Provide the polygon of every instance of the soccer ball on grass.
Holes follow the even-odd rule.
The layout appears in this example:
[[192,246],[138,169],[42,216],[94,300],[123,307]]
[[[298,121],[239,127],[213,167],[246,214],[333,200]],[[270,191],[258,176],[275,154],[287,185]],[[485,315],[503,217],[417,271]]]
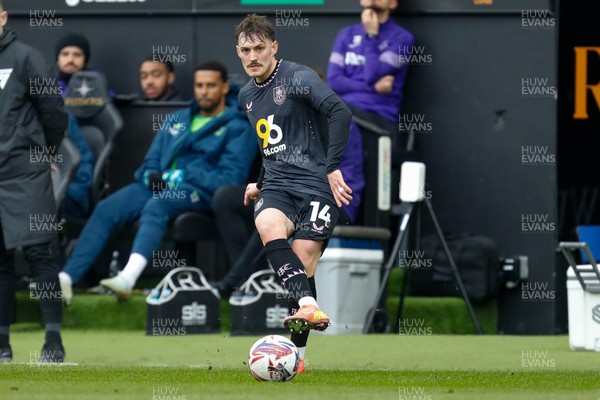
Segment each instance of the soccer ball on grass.
[[279,335],[267,335],[257,340],[250,349],[248,357],[248,364],[253,377],[260,381],[290,381],[296,374],[299,362],[299,356],[297,348],[289,339]]

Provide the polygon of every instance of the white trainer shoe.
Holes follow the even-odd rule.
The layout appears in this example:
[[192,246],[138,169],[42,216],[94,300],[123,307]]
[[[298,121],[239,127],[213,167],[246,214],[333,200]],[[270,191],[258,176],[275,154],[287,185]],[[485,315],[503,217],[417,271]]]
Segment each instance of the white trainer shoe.
[[104,279],[100,281],[100,285],[101,285],[113,291],[117,297],[122,298],[130,298],[131,294],[133,288],[131,284],[127,281],[120,275],[116,275],[115,277],[111,278]]

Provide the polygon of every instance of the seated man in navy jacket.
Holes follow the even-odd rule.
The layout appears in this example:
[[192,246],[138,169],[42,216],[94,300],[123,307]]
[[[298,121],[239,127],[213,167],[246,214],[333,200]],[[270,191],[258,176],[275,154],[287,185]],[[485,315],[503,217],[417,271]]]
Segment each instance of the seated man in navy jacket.
[[189,107],[173,113],[156,136],[142,164],[135,174],[136,182],[125,187],[99,202],[82,232],[76,245],[63,270],[59,275],[64,300],[68,305],[72,298],[72,284],[79,282],[101,252],[108,238],[120,228],[139,220],[139,229],[136,235],[129,260],[124,269],[114,278],[102,280],[100,283],[122,297],[127,297],[152,256],[153,251],[160,247],[168,221],[185,212],[192,211],[204,212],[210,210],[214,190],[223,185],[244,183],[256,152],[254,133],[237,101],[237,92],[228,86],[226,68],[220,63],[211,61],[197,67],[194,74],[194,100]]

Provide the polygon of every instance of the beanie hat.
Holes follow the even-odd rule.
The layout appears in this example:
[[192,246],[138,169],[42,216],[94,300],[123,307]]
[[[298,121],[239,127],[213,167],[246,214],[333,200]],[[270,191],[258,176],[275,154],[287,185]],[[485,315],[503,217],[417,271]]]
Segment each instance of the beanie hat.
[[59,52],[64,48],[70,46],[74,46],[78,47],[83,51],[85,59],[85,63],[87,64],[89,60],[90,56],[90,47],[89,42],[86,37],[79,34],[73,33],[66,33],[59,39],[55,47],[56,59],[58,59]]

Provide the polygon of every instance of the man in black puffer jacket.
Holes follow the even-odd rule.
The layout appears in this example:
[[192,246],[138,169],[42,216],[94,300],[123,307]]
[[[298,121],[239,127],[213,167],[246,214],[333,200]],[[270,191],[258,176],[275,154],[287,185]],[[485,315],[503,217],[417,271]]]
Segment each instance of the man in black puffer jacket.
[[58,273],[59,268],[49,244],[61,227],[56,218],[56,205],[52,188],[50,163],[61,162],[56,150],[64,135],[67,125],[67,117],[63,110],[60,93],[45,61],[39,52],[17,40],[14,31],[4,29],[8,16],[0,0],[0,362],[12,361],[12,352],[9,343],[9,325],[14,322],[15,290],[14,249],[21,246],[26,261],[31,265],[33,278],[29,297],[39,301],[46,328],[45,343],[38,359],[43,363],[64,361],[64,352],[60,332],[60,325],[62,321],[62,304]]

